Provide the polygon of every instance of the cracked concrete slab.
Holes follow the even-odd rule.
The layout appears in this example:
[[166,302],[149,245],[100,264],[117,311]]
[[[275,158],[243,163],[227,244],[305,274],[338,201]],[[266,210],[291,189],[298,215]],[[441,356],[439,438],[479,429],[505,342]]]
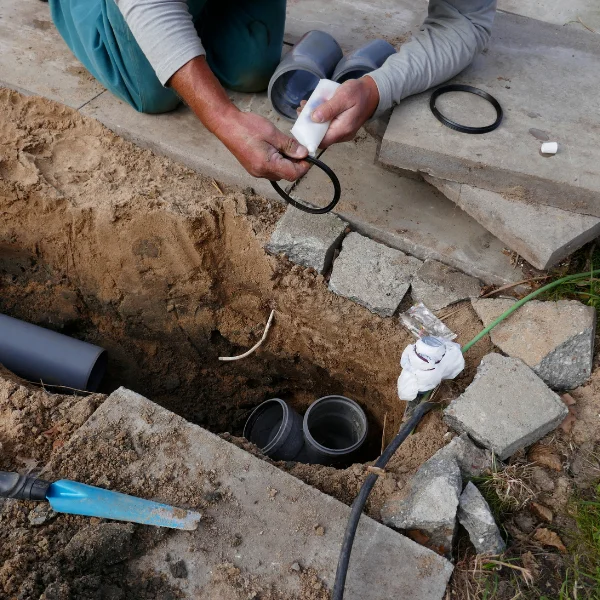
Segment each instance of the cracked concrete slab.
[[547,270],[580,248],[600,235],[600,218],[575,213],[547,206],[518,201],[495,192],[428,176],[424,178],[510,248],[538,269]]
[[[484,135],[465,135],[442,125],[432,114],[429,107],[431,91],[406,99],[394,110],[382,143],[379,159],[386,165],[427,173],[436,177],[508,194],[525,201],[600,217],[600,163],[597,159],[598,124],[589,116],[595,113],[596,99],[600,94],[600,79],[587,76],[600,63],[600,46],[596,35],[506,13],[498,13],[488,49],[477,57],[453,82],[476,86],[492,94],[502,106],[506,116],[499,129]],[[454,120],[480,125],[496,112],[482,99],[456,91],[444,99],[443,108]],[[551,140],[559,142],[559,152],[548,158],[540,155],[540,142],[528,132],[532,127],[547,131]],[[553,90],[560,93],[548,93],[549,81]]]
[[[311,568],[329,589],[332,585],[339,551],[350,508],[279,469],[131,391],[121,388],[109,397],[54,458],[49,468],[56,475],[67,469],[73,457],[92,452],[96,472],[102,472],[102,461],[112,461],[110,453],[98,453],[94,450],[117,434],[131,439],[132,451],[120,455],[119,479],[106,482],[113,490],[132,478],[146,477],[159,482],[166,469],[175,476],[165,485],[156,487],[156,500],[168,502],[170,490],[184,487],[189,498],[205,493],[203,473],[212,473],[212,481],[218,482],[219,500],[203,511],[203,519],[196,532],[173,531],[144,555],[130,564],[130,569],[144,577],[153,572],[180,589],[186,598],[229,598],[234,592],[224,595],[223,582],[216,581],[215,574],[225,565],[231,565],[241,577],[254,577],[266,588],[276,590],[281,597],[294,597],[299,591],[301,570]],[[345,597],[349,600],[379,600],[383,598],[409,598],[417,600],[442,600],[452,569],[451,563],[420,545],[363,515],[360,522],[350,564]],[[167,554],[186,564],[187,578],[180,577],[180,570],[164,559]],[[320,533],[315,533],[315,524],[320,524]]]

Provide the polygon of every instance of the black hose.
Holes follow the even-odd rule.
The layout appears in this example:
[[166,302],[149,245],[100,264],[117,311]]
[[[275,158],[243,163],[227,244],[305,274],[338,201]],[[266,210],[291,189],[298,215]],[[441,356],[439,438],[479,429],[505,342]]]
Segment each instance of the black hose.
[[[344,536],[337,567],[336,575],[334,584],[332,600],[343,600],[344,590],[352,548],[360,517],[369,495],[378,478],[376,474],[368,475],[352,505]],[[374,464],[375,468],[384,468],[400,446],[428,411],[432,409],[435,404],[424,400],[415,410],[411,418],[402,425],[398,433]]]
[[32,476],[23,476],[15,473],[0,471],[0,498],[9,498],[23,500],[33,500],[42,501],[46,499],[46,495],[51,483]]

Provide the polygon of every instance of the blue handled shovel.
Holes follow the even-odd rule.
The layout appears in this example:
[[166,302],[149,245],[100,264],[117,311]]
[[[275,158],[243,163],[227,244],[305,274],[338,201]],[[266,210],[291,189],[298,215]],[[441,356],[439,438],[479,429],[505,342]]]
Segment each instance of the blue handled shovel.
[[196,530],[201,517],[199,513],[84,484],[68,480],[62,480],[52,483],[33,477],[0,471],[0,497],[27,500],[48,501],[55,511],[70,514],[89,516],[185,530]]

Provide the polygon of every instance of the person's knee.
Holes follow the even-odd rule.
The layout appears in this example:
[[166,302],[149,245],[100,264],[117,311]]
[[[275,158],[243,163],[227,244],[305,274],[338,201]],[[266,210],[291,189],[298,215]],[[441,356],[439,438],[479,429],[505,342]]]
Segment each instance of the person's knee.
[[161,87],[160,89],[140,90],[139,98],[135,98],[134,102],[130,104],[139,112],[147,114],[160,114],[173,111],[181,103],[180,99],[174,91],[168,88]]

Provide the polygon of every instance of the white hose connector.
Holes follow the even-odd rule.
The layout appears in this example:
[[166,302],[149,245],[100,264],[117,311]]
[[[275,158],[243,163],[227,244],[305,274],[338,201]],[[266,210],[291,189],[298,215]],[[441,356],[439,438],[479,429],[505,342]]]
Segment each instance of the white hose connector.
[[464,369],[465,363],[460,345],[440,337],[426,336],[405,348],[401,360],[402,371],[398,381],[398,392],[400,400],[413,401],[419,393],[434,389],[443,379],[453,379]]
[[541,146],[541,152],[544,154],[556,154],[558,149],[558,143],[556,142],[544,142]]
[[295,137],[297,141],[308,149],[310,155],[314,157],[318,148],[326,133],[330,125],[330,121],[319,123],[313,122],[311,116],[317,107],[331,99],[336,91],[340,84],[326,79],[321,79],[297,119],[291,130],[291,134]]

